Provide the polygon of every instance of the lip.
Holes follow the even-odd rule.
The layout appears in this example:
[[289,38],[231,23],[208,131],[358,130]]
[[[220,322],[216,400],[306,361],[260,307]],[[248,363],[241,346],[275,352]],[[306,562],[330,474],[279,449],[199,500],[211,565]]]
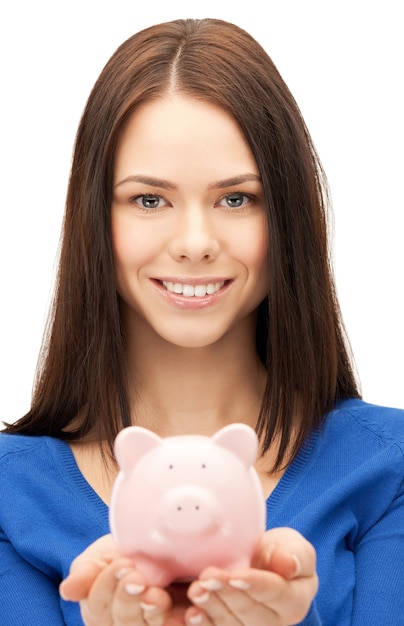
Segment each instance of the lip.
[[[165,277],[163,278],[152,278],[151,281],[168,303],[171,305],[184,310],[193,310],[204,309],[213,305],[221,299],[232,283],[233,279],[214,277],[191,278],[177,277]],[[193,285],[193,286],[224,282],[223,286],[216,292],[212,294],[207,294],[204,296],[186,296],[168,291],[163,285],[163,281],[168,282]]]
[[153,278],[152,280],[162,283],[163,281],[168,282],[195,285],[193,286],[204,284],[223,282],[230,282],[230,279],[223,277],[183,277],[163,276],[165,277]]

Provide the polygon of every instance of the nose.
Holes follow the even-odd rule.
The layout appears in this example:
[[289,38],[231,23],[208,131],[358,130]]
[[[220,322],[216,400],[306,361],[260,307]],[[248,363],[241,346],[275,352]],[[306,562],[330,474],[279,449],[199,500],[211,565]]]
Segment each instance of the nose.
[[181,262],[188,261],[195,263],[203,262],[206,263],[212,262],[218,255],[220,248],[219,241],[215,232],[212,215],[202,207],[196,206],[192,206],[187,208],[180,212],[176,224],[176,230],[170,242],[169,251],[172,257],[176,260]]
[[209,533],[213,532],[220,520],[219,504],[217,500],[209,490],[193,485],[182,485],[169,490],[162,499],[160,511],[165,526],[171,533],[178,534],[191,535]]

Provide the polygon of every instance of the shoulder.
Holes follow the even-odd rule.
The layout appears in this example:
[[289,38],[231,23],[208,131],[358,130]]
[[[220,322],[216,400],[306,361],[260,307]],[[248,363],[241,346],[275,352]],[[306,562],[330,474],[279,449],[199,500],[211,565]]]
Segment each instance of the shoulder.
[[394,408],[367,403],[359,399],[351,399],[339,402],[336,406],[334,410],[329,416],[329,420],[333,428],[345,430],[349,434],[373,441],[381,446],[388,446],[395,445],[403,448],[404,444],[404,409]]
[[60,467],[60,460],[55,452],[57,446],[64,443],[47,437],[37,436],[29,436],[0,433],[0,490],[4,497],[4,503],[13,501],[13,507],[7,506],[0,506],[0,525],[12,535],[10,530],[16,519],[29,510],[35,516],[44,502],[50,502],[52,498],[56,496],[62,482]]
[[39,441],[43,440],[43,437],[35,437],[26,435],[18,434],[10,434],[0,430],[0,456],[4,456],[4,455],[14,451],[20,450],[27,449],[31,447],[33,443],[35,444]]
[[42,469],[49,471],[51,467],[55,465],[55,460],[58,450],[63,453],[63,449],[66,444],[62,441],[44,436],[32,436],[8,434],[0,432],[0,471],[6,468],[9,472],[14,468],[19,468],[25,471],[39,471]]
[[404,471],[404,410],[370,404],[358,399],[350,399],[339,402],[334,409],[326,417],[322,428],[316,433],[315,438],[318,452],[324,464],[332,466],[340,472],[346,471],[347,473],[370,472],[377,476],[383,474],[386,481],[388,474],[394,482],[402,482]]
[[332,516],[340,509],[349,515],[353,513],[359,524],[362,534],[385,515],[388,510],[393,510],[397,505],[402,520],[404,502],[403,498],[404,484],[404,410],[368,404],[359,399],[351,399],[339,402],[334,409],[326,416],[322,427],[314,433],[304,451],[304,481],[300,483],[302,492],[311,503],[317,502],[316,512],[322,506],[326,512],[328,507],[332,507]]
[[43,447],[44,441],[49,438],[40,436],[36,437],[24,435],[7,434],[7,433],[0,432],[0,459],[6,459],[8,456],[20,453],[28,453],[32,452],[39,447]]

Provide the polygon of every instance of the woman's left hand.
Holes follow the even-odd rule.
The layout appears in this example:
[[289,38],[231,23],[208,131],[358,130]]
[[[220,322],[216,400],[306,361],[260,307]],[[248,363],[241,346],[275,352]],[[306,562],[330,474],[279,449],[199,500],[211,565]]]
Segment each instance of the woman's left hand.
[[274,626],[288,626],[301,622],[308,612],[318,588],[318,580],[316,572],[316,557],[314,547],[296,531],[289,528],[275,528],[265,533],[254,555],[251,568],[232,570],[231,572],[212,567],[205,569],[197,580],[190,585],[187,595],[193,606],[186,609],[185,620],[189,626],[260,626],[264,624]]

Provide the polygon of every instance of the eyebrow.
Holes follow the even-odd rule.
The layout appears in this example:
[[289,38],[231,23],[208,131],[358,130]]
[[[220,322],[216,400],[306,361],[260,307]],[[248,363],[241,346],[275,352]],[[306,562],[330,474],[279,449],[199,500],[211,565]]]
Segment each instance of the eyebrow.
[[257,181],[261,183],[261,176],[251,173],[246,173],[248,174],[244,174],[228,178],[211,184],[208,188],[211,189],[221,189],[241,184],[245,182],[252,181]]
[[176,189],[176,185],[175,185],[164,179],[159,179],[154,177],[143,175],[130,175],[125,178],[116,184],[115,187],[116,188],[126,183],[131,182],[138,182],[154,187],[158,187],[171,190]]
[[[151,186],[171,190],[177,189],[176,185],[167,180],[139,174],[140,175],[131,175],[126,177],[115,185],[116,188],[126,183],[133,182],[139,182]],[[261,178],[259,175],[251,173],[246,173],[215,182],[209,185],[207,189],[222,189],[244,183],[250,181],[257,181],[261,183]]]

